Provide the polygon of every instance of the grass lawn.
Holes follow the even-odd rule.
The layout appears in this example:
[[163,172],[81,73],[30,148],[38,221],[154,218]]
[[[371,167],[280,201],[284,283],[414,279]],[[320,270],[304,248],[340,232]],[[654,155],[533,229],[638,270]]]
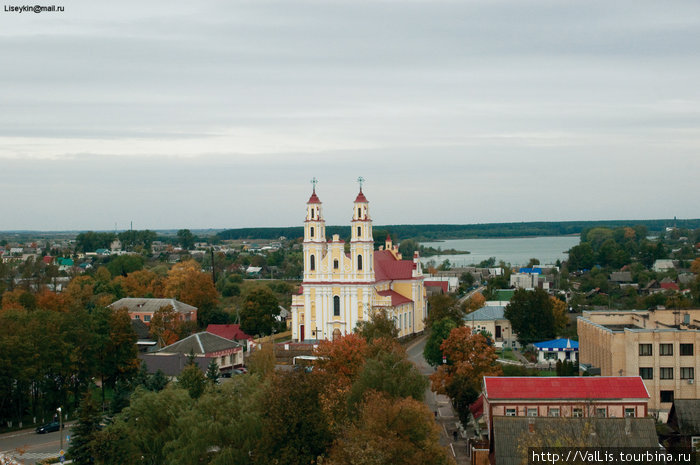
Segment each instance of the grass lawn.
[[507,360],[519,361],[518,360],[514,354],[512,349],[505,349],[496,352],[499,357],[499,358]]

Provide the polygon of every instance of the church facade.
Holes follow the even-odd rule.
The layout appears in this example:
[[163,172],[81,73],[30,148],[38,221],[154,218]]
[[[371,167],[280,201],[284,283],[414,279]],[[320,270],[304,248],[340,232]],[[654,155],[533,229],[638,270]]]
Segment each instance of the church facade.
[[303,341],[331,340],[337,336],[351,333],[359,322],[369,320],[374,313],[384,309],[399,329],[399,337],[423,331],[426,305],[426,297],[421,266],[417,251],[412,260],[403,260],[396,246],[388,236],[384,246],[375,251],[368,202],[361,189],[354,202],[351,223],[351,237],[349,248],[336,234],[327,241],[321,201],[313,188],[313,192],[306,205],[306,217],[304,223],[303,259],[304,263],[303,282],[299,294],[292,297],[292,340]]

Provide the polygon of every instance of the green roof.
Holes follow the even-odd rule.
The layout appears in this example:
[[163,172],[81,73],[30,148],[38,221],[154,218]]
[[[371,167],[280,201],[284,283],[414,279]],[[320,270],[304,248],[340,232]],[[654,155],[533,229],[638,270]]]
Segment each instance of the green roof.
[[492,300],[501,301],[510,301],[512,298],[514,294],[515,290],[513,289],[502,289],[494,291],[494,299]]

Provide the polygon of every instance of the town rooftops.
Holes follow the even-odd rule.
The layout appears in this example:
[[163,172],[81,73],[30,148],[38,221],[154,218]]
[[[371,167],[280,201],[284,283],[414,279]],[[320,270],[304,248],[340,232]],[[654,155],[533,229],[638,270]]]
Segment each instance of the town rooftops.
[[572,341],[569,339],[562,338],[558,339],[536,343],[533,344],[536,348],[542,351],[559,351],[574,350],[578,350],[579,346],[578,341]]
[[675,399],[672,406],[668,419],[668,423],[674,423],[677,428],[678,432],[684,435],[698,435],[700,432],[700,399]]
[[125,308],[130,312],[154,313],[161,308],[171,306],[177,313],[189,313],[197,310],[197,308],[174,299],[160,298],[123,298],[109,305],[110,308],[115,309]]
[[217,335],[205,331],[194,334],[161,349],[158,353],[174,353],[202,355],[238,348],[242,348],[240,344]]
[[241,330],[239,324],[209,324],[206,329],[207,332],[214,334],[229,340],[253,340],[254,338]]
[[506,307],[500,306],[485,306],[468,314],[462,318],[466,321],[490,321],[501,320],[505,319],[504,312]]
[[640,376],[622,377],[483,377],[484,388],[483,393],[487,400],[532,399],[582,400],[597,399],[637,399],[648,400],[650,396]]
[[423,282],[426,287],[440,287],[443,293],[448,293],[448,285],[449,285],[448,281],[429,281],[427,280]]

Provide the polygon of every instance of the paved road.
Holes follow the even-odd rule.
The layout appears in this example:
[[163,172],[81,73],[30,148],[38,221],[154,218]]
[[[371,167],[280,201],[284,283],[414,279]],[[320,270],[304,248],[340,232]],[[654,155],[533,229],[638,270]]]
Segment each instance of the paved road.
[[[468,457],[466,453],[466,441],[460,438],[455,440],[454,434],[457,430],[458,419],[452,408],[449,398],[445,396],[435,394],[428,388],[426,391],[425,402],[433,412],[437,412],[436,420],[441,430],[440,443],[449,449],[458,464],[465,464],[469,463]],[[423,350],[427,340],[427,336],[423,335],[406,347],[409,360],[413,362],[421,373],[427,376],[434,373],[434,369],[426,362],[423,356]]]
[[[30,429],[17,431],[0,435],[0,454],[15,458],[19,463],[23,463],[27,465],[35,464],[37,461],[45,458],[57,456],[60,448],[60,437],[59,432],[54,432],[43,434],[36,434],[34,428]],[[64,425],[64,450],[69,446],[65,438],[70,436],[70,425]]]
[[478,292],[482,293],[483,295],[483,292],[486,288],[486,286],[481,286],[466,294],[458,299],[457,303],[460,305],[463,303],[474,294]]

